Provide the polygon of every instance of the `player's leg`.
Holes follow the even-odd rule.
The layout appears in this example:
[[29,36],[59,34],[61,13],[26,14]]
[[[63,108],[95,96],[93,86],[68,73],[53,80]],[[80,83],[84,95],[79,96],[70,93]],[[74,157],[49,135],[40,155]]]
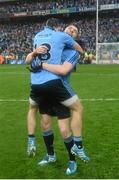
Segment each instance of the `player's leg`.
[[56,156],[54,152],[54,146],[53,148],[54,138],[54,134],[51,128],[51,116],[50,116],[46,114],[42,114],[41,123],[41,129],[44,142],[44,145],[45,143],[47,153],[46,154],[42,160],[38,162],[39,163],[37,164],[42,166],[47,164],[52,163],[56,161]]
[[[77,165],[75,161],[75,156],[71,154],[71,148],[73,145],[74,144],[73,139],[71,135],[69,119],[70,117],[70,112],[69,108],[68,108],[63,105],[59,103],[55,102],[55,105],[54,103],[52,104],[50,103],[49,111],[47,106],[47,108],[44,108],[44,112],[46,112],[53,116],[57,116],[59,120],[58,122],[61,133],[64,140],[65,145],[69,155],[69,162],[68,167],[66,171],[66,174],[71,174],[75,173],[77,169]],[[43,160],[39,162],[39,165],[43,165],[48,164],[51,162],[53,162],[57,159],[56,158],[53,148],[53,142],[54,138],[53,137],[53,133],[51,130],[51,121],[50,116],[44,114],[42,117],[41,125],[44,137],[44,141],[46,146],[47,151],[47,155],[43,158]],[[40,108],[40,112],[44,113],[43,112],[43,108],[41,108]],[[47,103],[49,102],[47,101],[46,101]],[[42,106],[43,107],[43,103]]]
[[74,144],[75,149],[77,149],[77,153],[72,151],[72,153],[75,153],[81,159],[85,161],[88,161],[89,159],[87,155],[86,157],[82,143],[82,119],[83,109],[82,105],[79,100],[78,96],[75,94],[70,85],[70,84],[63,82],[64,83],[60,82],[59,83],[57,86],[57,90],[55,87],[57,94],[58,100],[65,106],[69,108],[72,112],[71,125],[71,129],[73,133],[74,139],[75,146]]
[[77,164],[75,160],[75,156],[71,153],[71,149],[74,144],[73,138],[70,126],[70,118],[71,114],[70,113],[70,109],[59,103],[56,103],[54,107],[54,110],[57,116],[58,120],[58,124],[60,131],[61,134],[64,141],[65,146],[68,154],[69,159],[68,166],[66,170],[66,174],[69,175],[75,173],[77,169]]
[[68,168],[67,166],[66,173],[68,175],[70,175],[76,172],[77,168],[77,164],[75,160],[75,156],[71,153],[71,149],[74,144],[73,137],[71,133],[70,124],[70,119],[68,118],[66,119],[59,119],[58,122],[59,127],[63,140],[64,138],[64,143],[68,153],[69,159]]
[[83,111],[83,107],[81,103],[78,98],[76,100],[75,97],[73,102],[73,98],[72,96],[72,101],[70,101],[70,99],[67,101],[65,101],[65,105],[69,107],[72,111],[71,125],[71,129],[73,133],[74,143],[73,147],[72,148],[71,152],[76,155],[82,160],[87,162],[88,160],[89,162],[89,158],[84,151],[84,148],[82,142],[82,119]]
[[[72,147],[75,147],[76,152],[72,151],[72,153],[74,153],[78,155],[78,157],[85,161],[88,161],[89,159],[85,154],[83,148],[78,146],[77,144],[80,142],[81,145],[82,138],[81,135],[82,123],[82,119],[80,115],[81,111],[79,108],[80,106],[79,101],[76,100],[78,100],[78,96],[76,95],[75,94],[69,84],[61,81],[62,80],[53,80],[51,81],[46,83],[45,87],[44,85],[45,91],[43,91],[44,93],[50,97],[50,99],[51,103],[53,99],[56,99],[57,102],[60,102],[66,106],[67,106],[73,111],[72,124],[72,128],[75,144],[76,145]],[[78,126],[80,126],[81,124],[81,127]]]
[[[55,115],[51,112],[51,110],[50,109],[52,105],[51,104],[53,103],[49,102],[45,98],[43,102],[42,100],[42,104],[41,102],[39,106],[39,111],[41,115],[41,129],[44,142],[45,146],[46,146],[46,150],[47,152],[43,159],[37,164],[42,166],[56,161],[56,154],[55,154],[53,145],[54,141],[54,134],[52,130],[51,117],[51,116],[50,115]],[[48,114],[49,114],[50,114],[49,116]],[[50,113],[49,112],[50,110]]]
[[[78,98],[73,104],[69,106],[72,111],[71,126],[71,127],[73,134],[74,137],[81,137],[82,135],[82,119],[83,111],[83,107]],[[81,148],[82,146],[82,141],[80,141],[78,145],[79,147],[79,144]]]
[[36,150],[35,134],[36,124],[36,115],[38,110],[38,106],[36,104],[32,105],[34,104],[29,104],[29,108],[27,116],[27,120],[28,134],[28,141],[27,152],[28,156],[35,156]]
[[36,122],[36,115],[38,110],[38,106],[36,105],[37,106],[29,105],[29,111],[28,109],[27,119],[28,133],[29,136],[35,136]]
[[36,116],[38,109],[39,105],[38,107],[37,97],[38,99],[37,95],[38,96],[36,92],[35,93],[35,89],[32,85],[31,87],[29,101],[29,108],[27,116],[27,120],[28,136],[28,141],[27,154],[30,156],[34,156],[36,152],[35,132],[36,126]]

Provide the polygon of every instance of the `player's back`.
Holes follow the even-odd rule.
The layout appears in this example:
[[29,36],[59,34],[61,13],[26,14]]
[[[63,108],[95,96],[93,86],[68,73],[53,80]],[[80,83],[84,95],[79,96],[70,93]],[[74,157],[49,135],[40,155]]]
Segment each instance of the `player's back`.
[[[57,32],[54,30],[50,28],[45,27],[44,30],[43,30],[36,35],[34,39],[34,46],[35,48],[41,46],[39,45],[45,44],[48,48],[49,52],[48,50],[47,56],[46,53],[43,60],[45,60],[48,62],[46,63],[56,64],[60,64],[61,62],[61,58],[62,52],[65,46],[67,46],[72,47],[74,43],[73,39],[70,36],[63,32]],[[43,56],[42,57],[43,59]]]
[[[40,60],[47,62],[45,63],[54,64],[61,64],[61,58],[64,47],[67,46],[71,47],[73,46],[75,42],[70,36],[66,34],[61,32],[57,32],[52,29],[46,27],[43,31],[40,32],[35,36],[34,41],[34,48],[36,48],[40,46],[41,45],[46,45],[48,48],[48,50],[46,54],[44,55],[40,55],[36,57],[35,61],[42,61]],[[45,70],[41,70],[40,72],[33,74],[35,73],[32,73],[31,78],[31,83],[34,84],[41,84],[46,82],[50,80],[57,79],[61,78],[61,77],[51,72]]]

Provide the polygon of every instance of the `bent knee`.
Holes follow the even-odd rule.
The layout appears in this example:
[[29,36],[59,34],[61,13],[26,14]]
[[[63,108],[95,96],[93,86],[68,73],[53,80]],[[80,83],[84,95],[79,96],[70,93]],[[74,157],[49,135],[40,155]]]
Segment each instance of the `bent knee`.
[[48,117],[47,116],[45,117],[42,116],[41,123],[41,129],[44,131],[46,131],[50,129],[51,127],[51,119]]
[[41,126],[42,131],[46,131],[50,129],[51,129],[51,124],[49,123],[43,123],[42,121]]
[[73,103],[70,107],[71,109],[76,111],[83,112],[83,107],[80,101],[78,99],[77,101]]
[[63,138],[64,139],[68,138],[71,133],[69,129],[65,128],[61,128],[60,131]]

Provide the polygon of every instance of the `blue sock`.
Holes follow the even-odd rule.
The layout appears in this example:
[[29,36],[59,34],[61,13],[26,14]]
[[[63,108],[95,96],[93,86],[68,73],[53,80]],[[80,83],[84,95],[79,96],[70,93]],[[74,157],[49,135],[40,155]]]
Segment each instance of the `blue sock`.
[[74,144],[75,144],[79,147],[77,148],[82,148],[83,147],[82,142],[82,137],[80,136],[74,136]]

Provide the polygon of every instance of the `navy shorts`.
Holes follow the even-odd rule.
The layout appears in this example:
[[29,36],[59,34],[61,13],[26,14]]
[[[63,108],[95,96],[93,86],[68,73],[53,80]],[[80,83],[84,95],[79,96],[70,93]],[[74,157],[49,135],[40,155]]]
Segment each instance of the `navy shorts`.
[[30,99],[31,99],[36,102],[39,107],[39,110],[41,114],[48,114],[52,116],[57,116],[59,120],[60,119],[69,118],[70,116],[70,111],[68,107],[64,106],[61,102],[71,98],[72,97],[72,93],[69,92],[66,87],[65,87],[60,79],[58,79],[56,80],[48,81],[48,82],[38,85],[31,85]]

